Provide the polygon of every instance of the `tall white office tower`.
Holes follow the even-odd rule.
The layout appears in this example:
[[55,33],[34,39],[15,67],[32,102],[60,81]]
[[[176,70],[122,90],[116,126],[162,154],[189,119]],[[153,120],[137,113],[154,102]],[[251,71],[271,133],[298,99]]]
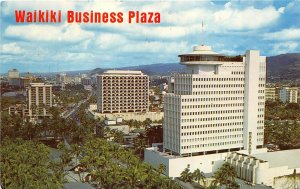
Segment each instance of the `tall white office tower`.
[[179,74],[174,76],[174,93],[169,93],[165,95],[164,116],[164,136],[163,145],[164,151],[174,155],[187,156],[191,156],[221,153],[233,151],[244,151],[249,154],[256,153],[259,149],[263,147],[264,129],[264,116],[266,65],[266,57],[260,56],[259,51],[253,50],[246,51],[245,55],[239,56],[227,56],[213,52],[210,46],[194,46],[192,53],[179,55],[180,59],[180,63],[187,66],[188,74]]

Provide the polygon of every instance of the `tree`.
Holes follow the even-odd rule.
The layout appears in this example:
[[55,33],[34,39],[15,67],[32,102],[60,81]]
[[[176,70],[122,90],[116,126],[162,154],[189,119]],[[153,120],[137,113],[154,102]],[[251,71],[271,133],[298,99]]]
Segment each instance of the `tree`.
[[228,188],[233,188],[237,186],[237,183],[235,182],[235,178],[237,174],[236,173],[235,169],[227,162],[225,162],[215,173],[213,177],[215,178],[215,183],[214,181],[213,185],[219,184],[220,186],[225,185],[227,189]]
[[180,178],[185,182],[191,182],[193,178],[192,173],[190,171],[190,165],[188,164],[186,168],[182,171],[181,176]]
[[42,144],[30,141],[26,141],[19,139],[13,140],[7,140],[1,145],[0,152],[2,157],[0,161],[1,169],[1,181],[5,188],[52,188],[56,189],[61,188],[65,181],[63,178],[62,180],[63,174],[52,167],[52,162],[49,158],[49,148]]
[[145,137],[142,135],[140,135],[140,136],[134,139],[134,148],[135,148],[137,153],[138,153],[140,157],[143,157],[143,154],[144,150],[147,146]]
[[[144,163],[134,154],[133,150],[123,148],[114,143],[113,144],[103,139],[98,138],[94,138],[86,141],[81,148],[82,150],[80,161],[80,164],[85,167],[88,174],[86,178],[88,182],[96,183],[97,188],[149,188],[170,188],[175,189],[180,188],[177,183],[169,180],[165,177],[161,177],[150,165]],[[163,166],[159,169],[162,170]]]
[[157,170],[159,174],[160,175],[166,171],[166,166],[163,164],[159,164],[158,168],[157,169]]
[[196,180],[200,185],[200,181],[202,181],[205,187],[205,177],[204,173],[197,168],[192,174],[194,180]]

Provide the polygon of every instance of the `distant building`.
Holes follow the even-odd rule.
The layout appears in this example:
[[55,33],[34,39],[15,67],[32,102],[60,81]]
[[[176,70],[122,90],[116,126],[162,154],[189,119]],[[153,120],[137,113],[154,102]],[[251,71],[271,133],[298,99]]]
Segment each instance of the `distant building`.
[[163,83],[161,84],[160,85],[160,91],[165,91],[166,90],[167,92],[168,88],[168,84],[167,83]]
[[81,78],[86,78],[87,76],[87,74],[81,74]]
[[168,77],[168,92],[170,93],[174,93],[174,77]]
[[268,101],[275,101],[276,99],[276,91],[275,87],[267,87],[269,88],[265,88],[265,100]]
[[128,134],[129,132],[129,126],[125,124],[123,124],[123,119],[121,118],[115,118],[117,119],[112,120],[114,119],[106,119],[103,125],[102,125],[105,129],[105,127],[110,129],[112,130],[116,130],[121,131],[125,134]]
[[80,84],[81,82],[81,78],[77,76],[76,76],[72,78],[72,82],[75,84]]
[[61,74],[57,74],[56,77],[56,81],[59,83],[63,84],[67,84],[71,83],[71,77],[67,76],[67,74],[65,73],[59,73]]
[[87,77],[85,78],[81,78],[81,84],[84,85],[91,85],[92,83],[92,79]]
[[19,71],[16,69],[11,69],[13,70],[9,70],[8,73],[8,77],[9,79],[14,78],[19,78],[20,76],[19,75]]
[[279,95],[280,101],[282,101],[284,103],[297,103],[298,93],[298,88],[294,87],[283,87],[280,91]]
[[27,103],[28,101],[27,107],[29,111],[29,117],[37,115],[38,116],[45,116],[49,115],[49,108],[52,107],[53,99],[52,89],[52,85],[48,84],[40,83],[30,83],[30,84],[27,90]]
[[9,81],[9,85],[15,86],[18,87],[25,88],[29,86],[29,82],[30,83],[36,80],[36,78],[32,77],[28,78],[30,77],[20,77],[18,78],[10,78]]
[[19,104],[15,104],[17,105],[11,106],[9,107],[8,112],[10,115],[18,115],[22,117],[23,117],[23,112],[25,108],[24,105]]
[[99,113],[111,113],[134,112],[147,112],[149,109],[149,76],[145,75],[140,71],[133,71],[113,70],[109,70],[98,76],[97,102],[98,108]]

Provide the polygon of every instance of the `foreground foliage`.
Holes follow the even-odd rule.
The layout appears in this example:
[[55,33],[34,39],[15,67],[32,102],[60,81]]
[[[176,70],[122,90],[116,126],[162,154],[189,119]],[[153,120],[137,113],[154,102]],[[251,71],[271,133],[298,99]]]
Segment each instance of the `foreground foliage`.
[[136,156],[132,150],[122,148],[119,145],[110,143],[103,139],[98,138],[94,139],[91,139],[78,149],[76,157],[78,157],[81,168],[78,174],[85,175],[82,181],[84,182],[88,182],[94,185],[98,188],[108,188],[112,189],[117,188],[169,188],[175,189],[180,187],[176,182],[166,177],[160,176],[164,169],[162,165],[156,170],[149,165],[144,163]]
[[208,188],[214,188],[218,185],[219,185],[221,189],[221,186],[225,186],[226,189],[238,189],[239,187],[239,186],[235,180],[235,178],[237,175],[236,171],[235,171],[234,167],[232,167],[229,163],[225,162],[214,174],[213,178],[215,179],[212,183],[212,185]]
[[49,156],[49,148],[42,144],[30,141],[26,141],[19,139],[15,140],[8,140],[4,141],[1,145],[0,151],[1,157],[0,163],[1,167],[1,182],[6,189],[25,188],[30,188],[35,189],[44,188],[49,189],[62,188],[63,183],[65,182],[63,172],[56,169],[55,163],[50,161]]
[[300,133],[300,122],[294,121],[280,121],[276,120],[278,121],[266,121],[265,126],[265,130],[264,143],[267,144],[275,144],[279,146],[281,150],[287,149],[291,149],[300,148],[300,137],[299,139]]

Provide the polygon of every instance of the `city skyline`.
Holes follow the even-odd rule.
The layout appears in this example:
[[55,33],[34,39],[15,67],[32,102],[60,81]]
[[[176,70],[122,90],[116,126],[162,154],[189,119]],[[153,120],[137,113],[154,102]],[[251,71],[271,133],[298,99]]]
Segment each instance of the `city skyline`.
[[[1,74],[12,68],[16,68],[21,72],[55,72],[93,69],[98,67],[103,68],[112,68],[160,63],[178,63],[177,54],[188,51],[193,46],[200,43],[210,45],[219,53],[230,55],[243,54],[246,49],[255,49],[260,51],[262,55],[269,56],[287,53],[300,52],[300,22],[296,19],[300,16],[298,12],[300,5],[299,1],[287,1],[283,2],[273,1],[256,2],[200,1],[193,1],[186,5],[182,2],[158,2],[154,4],[149,2],[142,2],[137,5],[132,2],[109,2],[105,3],[95,2],[56,2],[51,5],[41,2],[32,2],[22,6],[17,2],[6,2],[1,4],[1,34],[2,51],[1,56]],[[14,10],[22,9],[27,10],[52,9],[65,11],[70,9],[85,11],[92,10],[105,12],[134,10],[145,11],[157,11],[161,13],[161,24],[94,24],[16,24],[14,20]],[[204,25],[202,34],[202,20]]]

